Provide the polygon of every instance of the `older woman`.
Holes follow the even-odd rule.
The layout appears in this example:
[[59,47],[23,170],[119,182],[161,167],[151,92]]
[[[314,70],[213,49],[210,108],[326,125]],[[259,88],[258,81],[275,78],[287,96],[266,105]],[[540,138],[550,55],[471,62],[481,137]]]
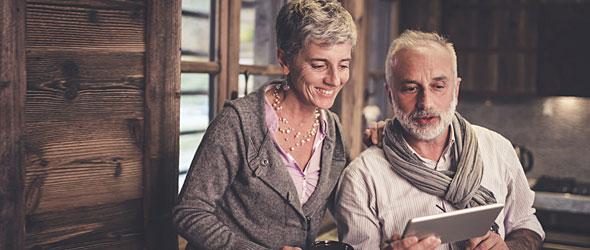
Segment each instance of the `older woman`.
[[336,115],[329,110],[342,87],[348,81],[351,51],[356,39],[356,27],[350,14],[335,0],[301,0],[288,2],[279,12],[276,23],[278,49],[277,56],[286,76],[286,80],[271,81],[256,91],[244,97],[228,102],[209,126],[194,158],[174,211],[174,220],[180,234],[189,241],[188,249],[270,249],[298,247],[307,248],[312,244],[318,232],[335,185],[346,163],[346,156],[340,123]]

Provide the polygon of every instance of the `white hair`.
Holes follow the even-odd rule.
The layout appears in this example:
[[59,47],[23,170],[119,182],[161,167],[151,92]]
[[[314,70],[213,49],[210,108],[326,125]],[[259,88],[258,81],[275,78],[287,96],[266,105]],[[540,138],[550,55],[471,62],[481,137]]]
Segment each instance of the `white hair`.
[[393,63],[392,59],[396,53],[402,50],[412,50],[421,47],[431,46],[436,43],[446,49],[452,58],[452,62],[453,82],[456,82],[457,78],[457,57],[452,43],[451,43],[445,38],[436,33],[429,33],[412,30],[406,30],[397,38],[391,43],[385,63],[385,70],[386,80],[390,87],[393,87]]

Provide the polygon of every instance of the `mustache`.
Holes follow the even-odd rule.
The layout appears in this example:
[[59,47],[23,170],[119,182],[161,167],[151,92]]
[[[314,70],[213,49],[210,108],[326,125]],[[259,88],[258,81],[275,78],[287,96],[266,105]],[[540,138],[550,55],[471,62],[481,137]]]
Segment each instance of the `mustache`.
[[434,110],[419,110],[410,114],[408,117],[409,118],[413,120],[413,119],[417,119],[430,116],[437,117],[441,118],[441,112]]

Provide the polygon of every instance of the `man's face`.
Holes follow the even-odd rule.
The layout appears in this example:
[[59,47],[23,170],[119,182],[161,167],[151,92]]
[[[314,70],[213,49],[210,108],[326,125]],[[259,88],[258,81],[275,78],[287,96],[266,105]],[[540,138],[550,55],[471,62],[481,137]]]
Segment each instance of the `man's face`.
[[391,103],[394,109],[395,115],[408,134],[418,140],[429,141],[446,135],[446,131],[452,120],[456,106],[460,79],[454,79],[452,67],[452,57],[442,46],[435,44],[410,50],[403,50],[396,53],[392,58],[393,75],[392,80],[393,89],[388,88]]
[[328,109],[332,106],[337,95],[341,89],[347,82],[350,75],[349,68],[351,57],[352,45],[349,43],[341,43],[330,46],[323,46],[312,41],[309,45],[303,48],[290,64],[284,64],[282,63],[285,73],[289,75],[289,81],[292,85],[291,86],[299,101],[304,105],[311,105],[321,109]]

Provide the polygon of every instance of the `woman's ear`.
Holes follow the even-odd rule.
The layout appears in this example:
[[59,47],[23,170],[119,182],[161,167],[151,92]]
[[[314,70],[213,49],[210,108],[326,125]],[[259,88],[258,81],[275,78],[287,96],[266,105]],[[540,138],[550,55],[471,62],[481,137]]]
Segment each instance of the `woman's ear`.
[[285,53],[282,49],[278,48],[277,51],[277,55],[278,61],[281,66],[283,70],[283,74],[286,75],[288,75],[290,72],[288,64],[286,60],[285,59]]

